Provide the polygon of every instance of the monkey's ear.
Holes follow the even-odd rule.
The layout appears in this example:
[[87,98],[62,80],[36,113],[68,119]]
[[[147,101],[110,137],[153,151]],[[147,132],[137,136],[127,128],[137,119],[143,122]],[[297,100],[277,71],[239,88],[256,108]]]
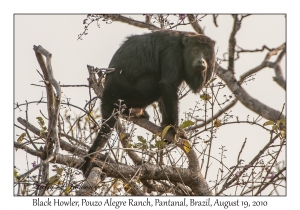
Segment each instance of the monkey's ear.
[[190,37],[188,36],[183,36],[182,41],[182,42],[185,47],[188,43],[190,39]]

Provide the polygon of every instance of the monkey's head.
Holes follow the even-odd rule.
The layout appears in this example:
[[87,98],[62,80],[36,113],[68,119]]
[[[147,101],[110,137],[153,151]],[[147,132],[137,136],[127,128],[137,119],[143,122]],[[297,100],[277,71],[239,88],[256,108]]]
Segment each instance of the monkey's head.
[[184,48],[184,54],[185,76],[185,80],[194,93],[196,93],[200,91],[204,85],[208,82],[212,75],[215,68],[215,59],[214,46],[215,42],[206,36],[193,33],[189,34],[183,35],[182,41]]

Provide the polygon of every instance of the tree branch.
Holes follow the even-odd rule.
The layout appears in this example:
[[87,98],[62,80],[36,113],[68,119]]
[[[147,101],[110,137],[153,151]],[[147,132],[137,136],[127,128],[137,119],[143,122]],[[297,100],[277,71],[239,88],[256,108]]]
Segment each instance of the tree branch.
[[198,20],[196,18],[193,14],[188,14],[190,15],[187,15],[189,21],[191,25],[196,32],[200,34],[204,34],[204,32],[199,24]]
[[[33,48],[35,52],[38,61],[42,69],[45,79],[47,94],[47,99],[49,99],[47,104],[48,110],[48,116],[49,120],[48,124],[49,136],[47,137],[46,150],[47,157],[50,159],[54,158],[55,160],[59,152],[60,144],[58,134],[58,117],[60,109],[61,97],[61,89],[58,83],[55,79],[53,75],[51,60],[53,55],[50,53],[41,46],[34,46]],[[48,178],[48,172],[49,166],[45,165],[43,168],[43,176],[42,180],[45,184]],[[39,193],[39,195],[43,195],[45,193],[45,189],[42,189]],[[52,86],[55,88],[56,92],[56,97],[53,90]],[[47,57],[46,58],[46,66],[43,56]],[[54,153],[53,150],[53,142],[54,144]],[[48,77],[49,81],[46,81]]]
[[[76,156],[78,155],[81,156],[87,155],[87,151],[79,148],[78,145],[73,145],[67,142],[62,139],[60,139],[60,143],[61,149],[69,152]],[[16,120],[24,126],[33,133],[38,136],[42,137],[47,136],[47,132],[46,131],[43,135],[45,136],[40,136],[40,130],[34,126],[29,122],[28,122],[20,117]],[[108,153],[104,154],[100,153],[97,158],[97,159],[108,162],[115,163],[115,162],[112,158],[108,156]],[[88,146],[81,142],[77,140],[76,141],[76,142],[81,143],[82,146],[89,148]],[[67,136],[68,140],[70,136],[69,136],[65,134],[59,134],[62,136]],[[43,156],[40,158],[44,159],[47,157]],[[33,151],[31,148],[30,151]],[[34,155],[37,156],[41,156],[39,155]],[[74,139],[73,137],[70,138]]]
[[234,99],[234,100],[230,102],[227,106],[223,108],[217,113],[212,117],[204,122],[198,125],[191,126],[188,130],[194,130],[204,126],[208,124],[219,117],[224,113],[230,109],[236,104],[238,100],[236,99]]
[[232,30],[229,41],[229,55],[228,70],[233,72],[234,74],[234,68],[235,54],[236,40],[235,36],[238,31],[239,30],[241,26],[241,22],[238,18],[238,15],[232,15],[234,19],[233,29]]
[[[242,75],[240,76],[240,80],[239,82],[241,83],[249,76],[261,70],[266,67],[273,68],[275,72],[276,77],[273,77],[274,81],[285,90],[286,90],[286,82],[283,77],[282,70],[280,64],[281,61],[283,56],[286,54],[286,47],[285,43],[280,46],[274,49],[270,49],[266,46],[265,45],[261,48],[263,49],[249,50],[241,50],[237,53],[246,52],[259,52],[264,50],[265,49],[269,50],[263,62],[258,66],[246,72]],[[277,54],[280,50],[282,50],[275,62],[270,62],[269,60],[271,57],[272,56]]]
[[220,65],[216,63],[216,65],[217,75],[226,83],[228,87],[235,95],[238,100],[248,108],[266,119],[271,120],[278,120],[279,115],[281,119],[285,118],[285,115],[283,115],[278,111],[262,103],[248,94],[241,86],[237,80],[235,78],[232,71],[230,71],[223,69]]
[[[110,17],[113,21],[117,21],[125,23],[138,27],[142,28],[146,28],[150,30],[160,30],[160,28],[150,23],[139,21],[129,18],[126,17],[121,15],[109,15]],[[107,15],[103,15],[106,16],[107,16]]]
[[[265,146],[247,165],[254,165],[254,164],[262,155],[270,146],[270,145],[274,143],[274,142],[280,135],[281,134],[277,134],[274,138],[270,139],[270,140]],[[240,171],[238,176],[234,176],[230,181],[228,181],[232,174],[232,172],[228,177],[228,178],[222,188],[217,194],[218,195],[219,195],[225,190],[245,172],[248,168],[249,167],[245,167]]]

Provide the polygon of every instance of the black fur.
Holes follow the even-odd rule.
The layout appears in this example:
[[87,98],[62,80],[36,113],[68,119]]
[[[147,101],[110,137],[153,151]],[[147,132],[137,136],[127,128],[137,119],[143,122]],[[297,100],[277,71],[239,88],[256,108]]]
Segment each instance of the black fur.
[[[107,75],[103,92],[101,109],[103,121],[100,131],[88,154],[96,152],[97,148],[104,148],[109,134],[116,121],[116,117],[111,117],[114,109],[118,109],[119,99],[122,99],[127,108],[124,113],[129,113],[129,108],[144,108],[155,101],[159,101],[159,105],[162,116],[162,126],[172,125],[177,126],[178,122],[178,99],[177,90],[184,80],[194,93],[198,93],[212,75],[214,68],[215,59],[214,50],[214,42],[208,37],[194,33],[162,30],[147,34],[128,37],[121,47],[115,53],[109,65],[110,68],[115,68],[114,72]],[[85,163],[82,168],[84,175],[96,155],[85,158]]]

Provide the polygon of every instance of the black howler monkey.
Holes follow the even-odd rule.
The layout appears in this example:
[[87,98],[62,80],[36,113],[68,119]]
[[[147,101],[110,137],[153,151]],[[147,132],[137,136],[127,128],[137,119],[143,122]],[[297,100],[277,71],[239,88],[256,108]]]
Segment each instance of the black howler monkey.
[[[214,42],[209,37],[190,32],[185,32],[162,30],[146,34],[130,36],[115,53],[109,65],[110,68],[115,68],[115,71],[107,75],[103,92],[101,110],[103,119],[101,128],[99,133],[88,153],[92,156],[86,156],[82,170],[85,175],[97,154],[91,154],[96,152],[98,148],[103,148],[107,142],[108,136],[116,121],[116,117],[110,117],[119,102],[120,98],[127,107],[125,113],[129,113],[129,108],[144,108],[155,101],[159,101],[159,106],[162,116],[162,127],[169,125],[178,126],[178,88],[184,80],[194,93],[198,93],[201,89],[211,77],[214,70],[215,59],[214,48]],[[144,116],[148,116],[145,112]],[[171,130],[169,132],[176,132]]]

